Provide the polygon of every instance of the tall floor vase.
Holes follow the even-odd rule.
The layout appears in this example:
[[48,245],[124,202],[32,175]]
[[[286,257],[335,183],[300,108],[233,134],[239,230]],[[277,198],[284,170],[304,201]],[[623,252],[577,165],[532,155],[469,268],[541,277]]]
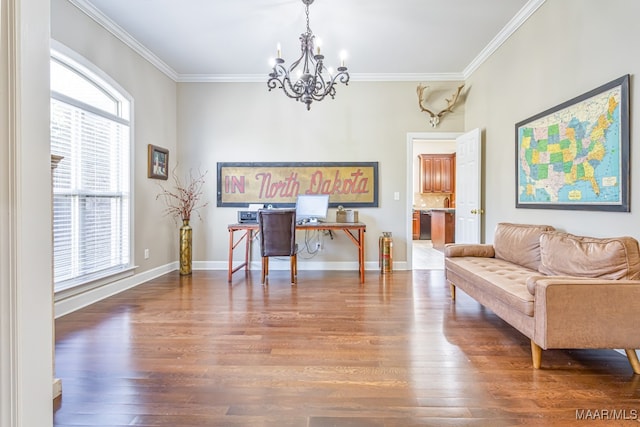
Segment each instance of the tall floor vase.
[[183,220],[183,224],[180,229],[180,275],[188,275],[192,273],[192,229],[189,224],[189,220]]

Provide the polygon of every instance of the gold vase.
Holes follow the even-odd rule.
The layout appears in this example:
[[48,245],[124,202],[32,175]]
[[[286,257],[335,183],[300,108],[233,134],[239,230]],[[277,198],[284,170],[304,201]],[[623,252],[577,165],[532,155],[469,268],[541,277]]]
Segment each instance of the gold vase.
[[189,224],[189,220],[183,220],[183,224],[180,229],[180,275],[188,275],[192,273],[192,229]]

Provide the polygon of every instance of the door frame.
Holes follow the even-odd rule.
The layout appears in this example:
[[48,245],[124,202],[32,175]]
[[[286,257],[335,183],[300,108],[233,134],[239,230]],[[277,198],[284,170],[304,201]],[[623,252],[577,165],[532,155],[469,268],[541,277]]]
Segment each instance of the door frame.
[[450,140],[455,141],[457,137],[461,136],[465,132],[409,132],[406,137],[407,145],[406,167],[407,171],[406,192],[406,209],[405,218],[407,222],[405,237],[407,243],[406,247],[407,261],[406,265],[408,270],[413,270],[412,228],[413,194],[415,190],[413,184],[414,179],[413,172],[413,148],[415,140]]

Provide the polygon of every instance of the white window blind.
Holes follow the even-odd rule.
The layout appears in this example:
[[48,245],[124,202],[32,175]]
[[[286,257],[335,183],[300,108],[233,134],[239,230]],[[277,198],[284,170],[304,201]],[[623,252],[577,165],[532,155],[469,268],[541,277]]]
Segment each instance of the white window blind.
[[[128,109],[117,108],[104,111],[104,102],[93,105],[83,103],[76,89],[83,86],[94,90],[101,82],[90,81],[91,85],[87,85],[88,77],[78,71],[70,73],[73,69],[70,65],[66,73],[52,73],[51,122],[51,152],[64,157],[54,172],[53,187],[54,280],[56,292],[119,272],[130,266],[130,132],[128,120],[112,113]],[[65,90],[65,87],[76,88],[65,93],[56,92],[55,89]],[[65,79],[64,84],[53,81],[56,77]],[[62,65],[52,60],[52,69]],[[115,97],[112,102],[117,105],[122,101]],[[67,81],[74,78],[78,80],[77,84]]]

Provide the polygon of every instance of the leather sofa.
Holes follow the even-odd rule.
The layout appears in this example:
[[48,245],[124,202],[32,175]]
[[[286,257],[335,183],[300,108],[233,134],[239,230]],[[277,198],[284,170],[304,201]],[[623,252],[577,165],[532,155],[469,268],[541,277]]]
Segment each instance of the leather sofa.
[[496,314],[530,339],[534,369],[541,368],[542,349],[624,349],[635,374],[640,374],[640,363],[635,349],[640,348],[640,311],[637,307],[640,300],[640,250],[637,240],[630,237],[608,238],[592,238],[561,232],[548,225],[538,225],[502,223],[497,225],[493,244],[448,244],[445,248],[445,274],[454,301],[457,287]]

